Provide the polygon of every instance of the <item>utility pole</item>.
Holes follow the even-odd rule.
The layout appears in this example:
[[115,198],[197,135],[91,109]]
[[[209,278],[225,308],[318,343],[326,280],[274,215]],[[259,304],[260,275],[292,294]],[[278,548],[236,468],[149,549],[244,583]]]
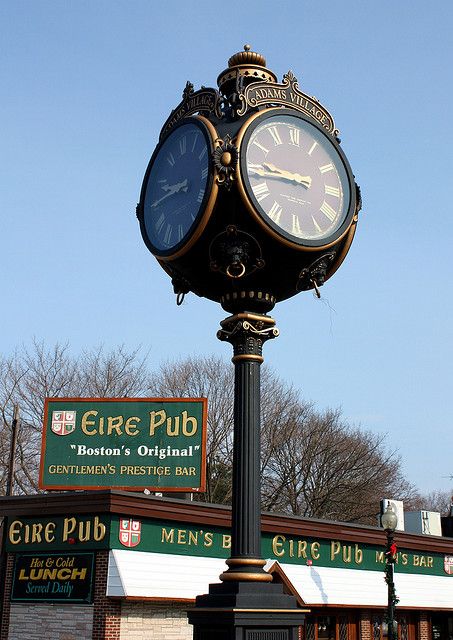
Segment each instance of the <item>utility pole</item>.
[[6,489],[6,495],[9,496],[13,494],[14,484],[15,462],[15,455],[17,442],[19,421],[19,406],[16,404],[14,407],[12,425],[12,431],[10,449],[9,463],[8,468],[8,475]]

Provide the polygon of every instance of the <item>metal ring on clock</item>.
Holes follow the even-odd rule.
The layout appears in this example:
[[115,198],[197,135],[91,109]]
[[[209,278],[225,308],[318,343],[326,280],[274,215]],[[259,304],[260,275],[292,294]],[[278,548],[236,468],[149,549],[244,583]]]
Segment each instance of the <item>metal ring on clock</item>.
[[[245,273],[246,269],[243,263],[241,262],[235,262],[229,265],[228,265],[226,269],[226,273],[230,278],[234,279],[238,279],[242,277]],[[240,271],[239,272],[235,274],[232,272],[232,268],[236,269],[236,268],[240,267]]]

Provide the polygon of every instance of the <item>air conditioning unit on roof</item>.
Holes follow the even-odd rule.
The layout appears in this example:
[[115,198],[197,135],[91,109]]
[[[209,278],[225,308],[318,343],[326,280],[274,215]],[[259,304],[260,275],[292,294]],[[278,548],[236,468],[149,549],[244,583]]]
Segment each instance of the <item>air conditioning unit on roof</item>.
[[419,511],[405,513],[405,527],[407,532],[429,535],[440,536],[442,535],[441,520],[440,513],[423,510]]

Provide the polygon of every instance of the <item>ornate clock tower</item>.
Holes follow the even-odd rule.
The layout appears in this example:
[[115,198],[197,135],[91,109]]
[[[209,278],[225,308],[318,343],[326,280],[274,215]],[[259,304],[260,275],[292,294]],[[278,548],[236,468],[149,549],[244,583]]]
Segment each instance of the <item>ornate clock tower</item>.
[[160,138],[146,170],[137,211],[143,241],[171,278],[178,305],[190,291],[219,303],[231,315],[222,322],[217,338],[232,343],[235,369],[235,406],[231,556],[218,584],[210,585],[209,594],[198,597],[196,607],[189,612],[195,639],[294,640],[304,615],[293,597],[284,593],[282,584],[274,584],[261,556],[260,505],[260,369],[263,343],[279,334],[274,321],[268,314],[275,304],[308,289],[317,291],[334,274],[344,260],[354,236],[361,203],[360,192],[342,148],[332,115],[314,98],[302,92],[294,75],[288,71],[280,84],[262,56],[245,46],[243,51],[232,56],[217,80],[218,89],[203,88],[197,91],[187,82],[182,99],[162,127]]

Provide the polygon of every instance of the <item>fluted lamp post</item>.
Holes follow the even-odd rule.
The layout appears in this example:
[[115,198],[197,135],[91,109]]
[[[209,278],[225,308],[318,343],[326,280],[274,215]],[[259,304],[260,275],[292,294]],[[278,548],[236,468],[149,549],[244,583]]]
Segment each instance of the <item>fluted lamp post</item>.
[[393,640],[397,635],[395,632],[394,610],[398,600],[396,596],[394,580],[394,567],[396,552],[396,548],[394,542],[394,533],[398,523],[398,519],[392,505],[389,503],[381,517],[381,523],[386,533],[387,539],[386,555],[385,580],[387,584],[388,592],[387,618],[388,632],[388,640]]

